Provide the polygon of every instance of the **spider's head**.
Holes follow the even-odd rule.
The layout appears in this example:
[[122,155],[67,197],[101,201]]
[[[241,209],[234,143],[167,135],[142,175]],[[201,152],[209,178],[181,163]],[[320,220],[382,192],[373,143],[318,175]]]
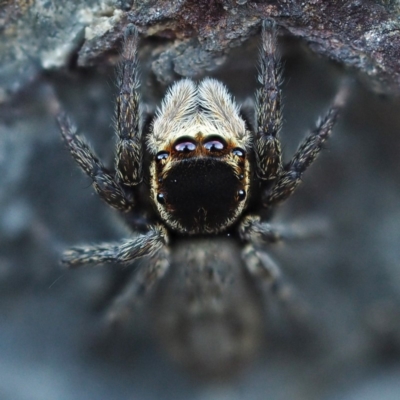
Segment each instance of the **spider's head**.
[[223,231],[237,220],[243,211],[247,203],[250,181],[250,166],[247,154],[249,143],[249,134],[245,129],[245,125],[224,86],[216,81],[207,79],[197,87],[192,81],[186,80],[178,82],[169,92],[153,124],[153,132],[148,138],[148,147],[153,156],[151,167],[151,196],[160,216],[171,228],[183,233],[193,234],[198,233],[215,233]]

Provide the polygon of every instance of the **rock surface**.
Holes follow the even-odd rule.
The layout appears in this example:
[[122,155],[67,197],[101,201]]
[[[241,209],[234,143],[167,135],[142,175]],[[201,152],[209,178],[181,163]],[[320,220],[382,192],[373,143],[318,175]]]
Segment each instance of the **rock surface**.
[[126,0],[97,2],[93,0],[71,1],[61,5],[58,1],[39,0],[34,2],[5,0],[0,13],[0,52],[1,56],[0,75],[0,100],[7,98],[8,93],[17,91],[44,70],[61,68],[74,64],[83,67],[113,63],[118,54],[123,30],[128,23],[135,23],[144,37],[161,39],[152,44],[152,60],[149,66],[161,83],[170,83],[178,76],[194,77],[214,69],[224,63],[231,48],[239,46],[259,31],[260,21],[264,18],[273,18],[281,28],[281,34],[289,34],[303,39],[313,51],[356,70],[375,92],[400,94],[400,71],[398,65],[400,53],[400,7],[396,1],[376,1],[344,0],[329,2],[318,0],[307,1],[295,0],[264,2],[233,0],[130,1]]

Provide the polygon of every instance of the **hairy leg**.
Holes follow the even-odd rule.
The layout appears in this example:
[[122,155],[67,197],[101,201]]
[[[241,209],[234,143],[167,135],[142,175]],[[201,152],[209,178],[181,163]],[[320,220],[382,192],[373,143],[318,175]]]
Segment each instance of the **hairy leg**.
[[281,95],[279,87],[281,77],[279,56],[277,54],[277,44],[275,24],[272,21],[268,20],[263,22],[262,31],[262,46],[260,60],[260,69],[259,80],[261,87],[256,94],[257,102],[256,106],[257,116],[257,123],[254,147],[257,166],[257,174],[260,179],[265,180],[275,179],[282,168],[281,151],[281,147],[278,135],[282,123],[281,106]]
[[329,224],[325,219],[313,217],[296,221],[290,224],[263,222],[259,216],[254,215],[250,215],[245,217],[240,225],[239,230],[240,237],[245,241],[253,244],[262,246],[266,244],[282,241],[289,241],[323,237],[329,229]]
[[129,197],[119,183],[115,181],[113,175],[105,168],[86,142],[76,133],[76,129],[64,112],[60,112],[57,117],[58,121],[64,141],[73,157],[78,164],[93,181],[93,186],[100,197],[112,207],[118,210],[125,212],[131,210],[133,203],[133,199]]
[[146,234],[138,235],[131,239],[128,239],[118,243],[108,243],[90,246],[84,246],[74,247],[64,252],[61,263],[68,267],[73,268],[85,265],[96,265],[110,262],[122,264],[126,264],[145,256],[152,256],[166,245],[168,241],[167,233],[164,227],[158,225],[151,228]]
[[241,239],[256,245],[260,245],[266,243],[272,243],[277,242],[285,238],[290,234],[289,230],[288,230],[281,226],[276,226],[273,224],[266,222],[261,222],[261,218],[258,216],[248,215],[241,223],[239,228],[239,232]]
[[334,125],[347,97],[349,88],[345,83],[340,89],[334,100],[332,105],[324,117],[320,119],[315,130],[308,135],[298,149],[291,161],[285,167],[278,176],[273,186],[263,197],[263,206],[270,207],[287,199],[295,190],[301,182],[302,175],[306,170],[314,161],[321,150],[324,143],[330,136]]
[[139,87],[137,50],[138,42],[138,33],[136,29],[133,25],[129,25],[126,29],[122,53],[122,60],[118,68],[118,76],[117,83],[119,90],[118,96],[116,101],[115,116],[115,121],[117,136],[116,157],[115,161],[116,167],[116,173],[120,181],[127,185],[132,186],[139,184],[142,180],[142,149],[140,103]]
[[167,248],[163,247],[150,258],[146,261],[146,265],[140,265],[135,273],[123,290],[123,292],[114,300],[107,313],[107,321],[113,323],[121,321],[130,316],[130,315],[138,305],[141,302],[152,292],[159,281],[163,278],[169,267],[169,253]]
[[295,314],[299,317],[307,312],[307,307],[303,300],[298,297],[295,290],[283,279],[280,268],[268,254],[264,251],[265,245],[288,239],[296,239],[313,236],[312,230],[305,229],[301,227],[293,230],[289,227],[265,222],[261,222],[260,217],[249,215],[243,221],[239,229],[239,234],[242,240],[248,243],[244,248],[242,252],[242,257],[248,270],[265,294],[272,292],[286,308],[290,313]]
[[282,300],[287,300],[290,296],[291,291],[288,285],[283,282],[280,269],[277,265],[267,253],[261,251],[257,251],[253,244],[247,244],[242,252],[242,257],[248,270],[258,284],[263,288],[272,291]]

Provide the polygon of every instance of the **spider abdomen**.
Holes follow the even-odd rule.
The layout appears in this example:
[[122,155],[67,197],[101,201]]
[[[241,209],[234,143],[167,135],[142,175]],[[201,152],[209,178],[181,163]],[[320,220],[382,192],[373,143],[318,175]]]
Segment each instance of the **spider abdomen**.
[[263,336],[263,305],[256,286],[249,277],[243,265],[240,248],[235,242],[225,238],[182,239],[173,246],[170,271],[165,277],[163,285],[153,299],[155,329],[166,349],[173,358],[205,378],[230,377],[246,365],[256,354]]

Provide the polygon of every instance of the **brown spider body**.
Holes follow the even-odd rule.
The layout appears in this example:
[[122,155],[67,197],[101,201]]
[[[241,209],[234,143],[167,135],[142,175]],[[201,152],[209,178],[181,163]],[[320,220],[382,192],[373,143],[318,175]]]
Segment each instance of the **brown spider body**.
[[[273,286],[278,296],[282,291],[280,271],[265,252],[265,246],[285,237],[287,231],[262,219],[262,211],[248,208],[252,196],[261,208],[269,209],[288,198],[300,184],[303,173],[312,164],[331,132],[345,98],[346,90],[340,90],[329,110],[303,142],[289,163],[283,165],[279,135],[281,120],[280,68],[276,48],[276,34],[273,22],[265,20],[262,31],[261,65],[259,79],[261,86],[256,95],[256,126],[246,125],[238,107],[222,83],[208,78],[198,83],[185,79],[176,83],[169,89],[148,130],[142,133],[137,52],[138,34],[134,26],[127,27],[118,79],[119,93],[117,98],[115,119],[117,137],[115,171],[107,170],[62,112],[59,117],[62,136],[74,159],[93,181],[93,187],[102,199],[125,216],[133,231],[132,236],[119,242],[75,247],[63,253],[63,263],[70,267],[110,262],[128,265],[143,257],[147,262],[142,263],[122,293],[113,304],[109,315],[114,319],[129,309],[134,309],[137,302],[148,292],[161,299],[157,304],[160,309],[159,330],[164,330],[175,355],[178,359],[192,358],[192,362],[212,371],[227,370],[229,365],[245,359],[257,346],[261,316],[256,289]],[[147,213],[150,206],[155,213]],[[211,359],[220,360],[212,365]],[[149,180],[150,190],[145,189]]]
[[225,141],[222,136],[215,136],[204,137],[199,133],[194,139],[186,137],[181,138],[171,146],[157,153],[156,158],[151,167],[152,197],[160,216],[169,227],[183,234],[210,233],[217,233],[223,231],[237,220],[245,207],[250,183],[250,167],[245,150]]
[[151,166],[151,196],[161,218],[171,229],[182,234],[220,233],[237,221],[247,204],[247,195],[250,184],[250,165],[246,153],[251,150],[250,141],[251,137],[239,112],[226,88],[218,81],[207,78],[198,84],[188,79],[177,82],[168,92],[152,124],[152,131],[147,138],[148,150],[152,155],[154,160]]

